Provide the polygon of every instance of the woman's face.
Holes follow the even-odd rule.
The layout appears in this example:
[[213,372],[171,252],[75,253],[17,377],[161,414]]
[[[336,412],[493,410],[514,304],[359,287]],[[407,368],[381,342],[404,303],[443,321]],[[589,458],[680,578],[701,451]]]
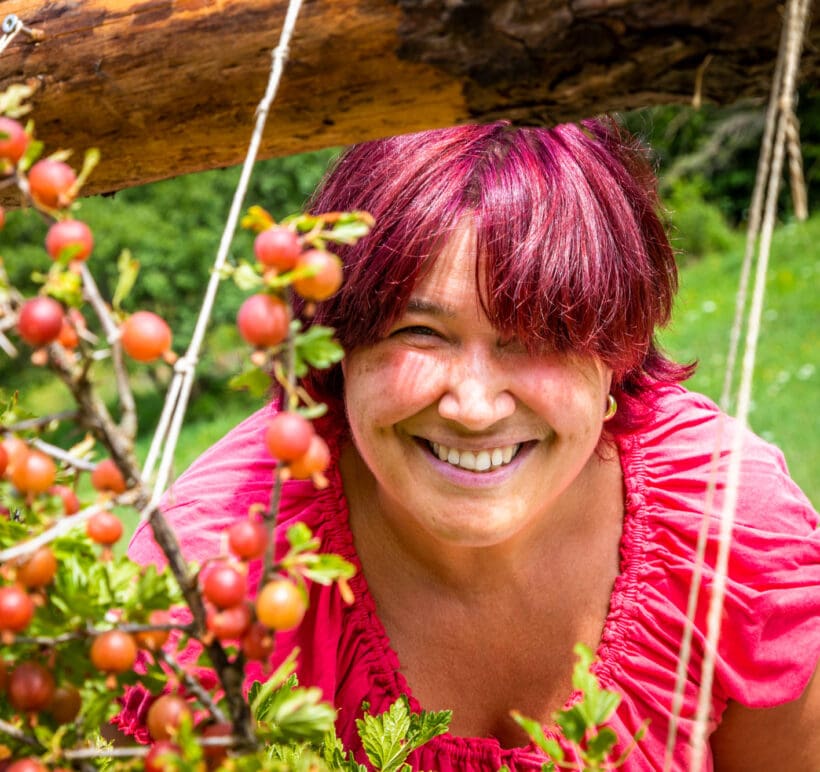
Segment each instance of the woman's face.
[[584,473],[599,442],[612,373],[596,360],[550,354],[531,355],[517,340],[502,340],[481,310],[476,285],[473,229],[464,225],[454,236],[425,277],[416,286],[407,309],[381,341],[351,351],[345,361],[345,401],[355,448],[375,480],[380,512],[401,529],[411,528],[453,546],[493,546],[536,527],[583,485]]

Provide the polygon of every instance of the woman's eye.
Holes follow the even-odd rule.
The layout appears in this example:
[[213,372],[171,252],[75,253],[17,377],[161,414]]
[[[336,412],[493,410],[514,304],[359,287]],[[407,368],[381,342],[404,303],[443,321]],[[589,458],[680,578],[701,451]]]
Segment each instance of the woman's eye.
[[400,328],[391,333],[391,337],[401,335],[414,335],[428,337],[438,335],[433,329],[422,325],[411,325]]

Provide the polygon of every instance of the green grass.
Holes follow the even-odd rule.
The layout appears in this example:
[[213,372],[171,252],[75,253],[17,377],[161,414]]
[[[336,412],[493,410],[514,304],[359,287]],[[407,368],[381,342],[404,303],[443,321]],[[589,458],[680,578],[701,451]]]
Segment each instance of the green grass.
[[[820,370],[820,214],[815,214],[808,222],[783,224],[776,231],[771,250],[761,332],[757,348],[749,422],[754,431],[783,450],[792,475],[816,506],[820,501],[820,403],[818,399]],[[686,385],[717,400],[722,388],[744,245],[743,235],[737,235],[735,244],[723,254],[711,254],[683,266],[681,273],[681,286],[672,325],[661,337],[661,343],[672,356],[682,361],[699,360],[698,372]]]

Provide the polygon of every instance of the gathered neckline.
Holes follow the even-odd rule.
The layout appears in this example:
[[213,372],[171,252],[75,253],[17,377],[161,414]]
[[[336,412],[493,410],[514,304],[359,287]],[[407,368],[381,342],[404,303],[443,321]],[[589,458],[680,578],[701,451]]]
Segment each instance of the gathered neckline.
[[[629,628],[633,623],[647,531],[645,505],[646,495],[645,466],[638,436],[630,433],[615,439],[622,471],[625,498],[622,530],[619,545],[619,569],[610,594],[609,607],[602,629],[593,670],[604,688],[610,688],[616,683],[625,644],[630,639]],[[325,548],[344,557],[356,567],[356,573],[349,583],[356,600],[344,610],[371,654],[367,659],[371,683],[378,686],[392,702],[402,696],[407,698],[411,711],[420,713],[424,708],[415,696],[401,669],[400,659],[380,618],[353,541],[348,504],[343,488],[339,463],[332,463],[329,471],[330,485],[322,491],[329,505],[325,512],[333,512],[333,521],[325,523]],[[482,756],[490,754],[503,759],[545,759],[534,743],[505,749],[496,738],[459,736],[448,732],[429,741],[435,747],[446,747],[454,757]],[[568,696],[563,708],[569,708],[582,697],[576,690]],[[337,462],[340,443],[332,442],[331,451]],[[544,729],[547,737],[556,738],[557,732],[547,725]]]

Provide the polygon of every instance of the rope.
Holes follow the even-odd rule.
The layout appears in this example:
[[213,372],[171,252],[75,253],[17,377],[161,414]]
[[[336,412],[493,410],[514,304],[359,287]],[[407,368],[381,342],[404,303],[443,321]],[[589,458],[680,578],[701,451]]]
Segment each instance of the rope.
[[195,370],[220,282],[221,270],[227,259],[228,253],[238,222],[269,111],[278,89],[302,0],[290,0],[277,47],[272,51],[272,64],[265,93],[257,108],[255,125],[213,266],[203,302],[191,341],[185,355],[175,369],[160,419],[142,472],[143,480],[149,480],[162,448],[162,456],[160,466],[154,485],[151,501],[142,513],[145,518],[154,509],[166,487],[170,478],[174,455],[194,381]]
[[690,771],[701,772],[706,752],[707,730],[710,716],[711,696],[727,579],[728,561],[739,487],[742,448],[751,402],[751,390],[757,345],[760,333],[767,269],[776,216],[778,194],[783,167],[786,136],[793,111],[795,84],[808,14],[809,0],[789,0],[784,24],[788,27],[782,82],[775,84],[772,99],[776,101],[779,114],[768,179],[765,211],[760,232],[759,251],[740,380],[736,418],[728,470],[725,497],[721,518],[714,581],[707,617],[707,634],[695,722],[691,744]]

